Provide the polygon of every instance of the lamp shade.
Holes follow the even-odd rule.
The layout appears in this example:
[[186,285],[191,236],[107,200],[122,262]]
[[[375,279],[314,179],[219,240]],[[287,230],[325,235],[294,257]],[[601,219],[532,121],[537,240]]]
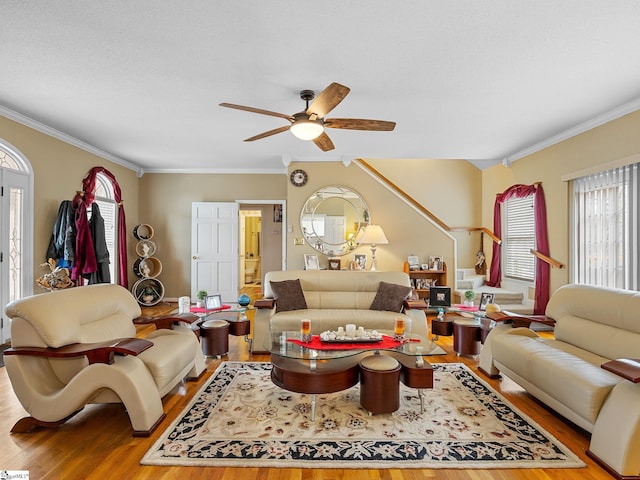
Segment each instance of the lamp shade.
[[389,242],[380,225],[369,224],[356,236],[356,242],[360,244],[388,244]]
[[324,129],[322,122],[318,120],[311,120],[303,118],[299,118],[301,119],[296,119],[294,123],[290,126],[290,130],[293,135],[302,140],[312,140],[316,138],[323,133]]

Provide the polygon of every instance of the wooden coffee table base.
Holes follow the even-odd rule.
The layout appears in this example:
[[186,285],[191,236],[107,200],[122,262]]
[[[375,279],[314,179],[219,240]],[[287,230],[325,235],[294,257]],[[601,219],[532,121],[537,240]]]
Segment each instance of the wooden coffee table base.
[[[315,422],[315,414],[316,394],[332,393],[348,389],[357,384],[360,379],[360,371],[359,362],[366,356],[374,354],[370,351],[343,358],[313,361],[288,358],[272,353],[271,358],[272,367],[271,376],[273,383],[279,387],[289,391],[308,394],[312,395],[311,420]],[[408,387],[417,389],[421,405],[423,411],[423,389],[433,388],[433,367],[421,357],[413,357],[390,351],[381,351],[380,354],[393,356],[401,363],[400,381]]]
[[355,385],[359,382],[359,369],[358,362],[359,356],[320,361],[315,361],[315,368],[311,367],[309,361],[303,361],[272,354],[271,359],[272,366],[271,377],[274,384],[286,390],[299,393],[312,394],[311,415],[311,420],[315,421],[316,394],[331,393],[348,389]]

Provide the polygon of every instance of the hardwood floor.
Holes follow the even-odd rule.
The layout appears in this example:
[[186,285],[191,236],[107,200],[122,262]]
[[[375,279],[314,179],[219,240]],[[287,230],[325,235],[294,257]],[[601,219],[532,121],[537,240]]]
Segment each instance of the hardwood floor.
[[[242,337],[230,337],[230,354],[221,360],[209,359],[206,373],[196,382],[186,382],[166,396],[163,403],[167,417],[150,438],[135,438],[131,436],[131,426],[124,410],[118,405],[90,405],[58,429],[41,429],[28,434],[9,434],[14,423],[25,414],[13,392],[5,368],[0,368],[0,470],[29,470],[31,479],[181,479],[214,479],[227,480],[240,478],[266,480],[379,480],[457,479],[468,480],[499,479],[580,480],[609,480],[613,478],[584,454],[590,440],[588,434],[565,421],[528,395],[508,379],[490,380],[480,375],[520,409],[567,446],[588,465],[583,469],[503,469],[487,470],[363,469],[359,470],[251,468],[180,467],[141,466],[138,462],[163,431],[177,416],[200,387],[221,362],[226,360],[249,361],[269,361],[268,356],[249,354],[247,344]],[[448,352],[446,356],[430,357],[431,362],[463,362],[477,373],[477,363],[473,358],[458,357],[452,351],[451,337],[441,337],[439,343]],[[145,337],[149,327],[142,327],[138,334]]]

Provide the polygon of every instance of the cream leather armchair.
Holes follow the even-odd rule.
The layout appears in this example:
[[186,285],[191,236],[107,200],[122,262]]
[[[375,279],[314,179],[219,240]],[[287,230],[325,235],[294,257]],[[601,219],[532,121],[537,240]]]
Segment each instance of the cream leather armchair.
[[197,337],[188,327],[177,325],[171,329],[160,329],[153,332],[145,339],[136,339],[136,329],[132,321],[142,314],[139,305],[125,288],[109,284],[100,284],[46,293],[18,300],[6,306],[5,313],[12,320],[11,331],[12,348],[4,352],[5,365],[15,394],[30,416],[19,420],[12,429],[12,433],[24,433],[37,426],[57,426],[81,410],[88,403],[122,403],[129,415],[135,436],[148,436],[164,417],[162,398],[187,377],[198,377],[205,368],[204,359]]

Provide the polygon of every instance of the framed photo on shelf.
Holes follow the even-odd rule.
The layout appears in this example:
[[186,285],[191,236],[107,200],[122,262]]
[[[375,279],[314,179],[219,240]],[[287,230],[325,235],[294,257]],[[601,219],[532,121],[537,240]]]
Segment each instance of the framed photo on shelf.
[[443,268],[443,261],[441,256],[431,256],[429,262],[429,268],[430,270],[441,271]]
[[450,287],[446,287],[440,286],[438,287],[434,286],[429,289],[429,305],[437,307],[438,306],[447,307],[451,306],[451,291]]
[[420,270],[420,266],[419,257],[414,255],[410,255],[407,259],[410,271]]
[[319,270],[319,265],[318,258],[317,254],[304,254],[304,258],[305,270]]
[[354,256],[354,260],[356,265],[356,269],[359,270],[365,270],[366,268],[366,254],[355,254]]
[[218,295],[210,295],[205,298],[205,308],[208,310],[213,310],[221,308],[222,305],[221,300],[221,295],[217,294]]
[[479,310],[481,311],[485,311],[488,304],[493,303],[494,299],[494,294],[492,293],[483,293],[482,292],[479,306]]
[[328,261],[328,270],[340,270],[341,268],[341,260],[338,258],[329,258]]

